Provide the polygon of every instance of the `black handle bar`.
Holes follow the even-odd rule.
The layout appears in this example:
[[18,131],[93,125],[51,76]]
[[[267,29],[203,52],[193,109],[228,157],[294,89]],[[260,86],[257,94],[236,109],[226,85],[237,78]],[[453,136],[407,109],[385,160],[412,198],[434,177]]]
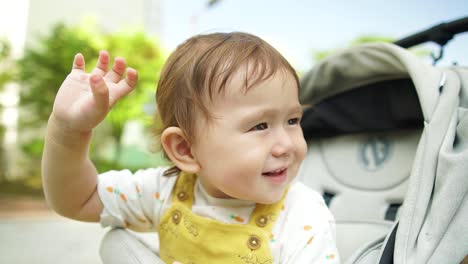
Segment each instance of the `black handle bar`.
[[450,22],[444,23],[439,24],[428,29],[417,33],[402,39],[396,41],[393,43],[403,48],[407,48],[431,41],[443,46],[449,41],[457,34],[468,31],[468,16]]

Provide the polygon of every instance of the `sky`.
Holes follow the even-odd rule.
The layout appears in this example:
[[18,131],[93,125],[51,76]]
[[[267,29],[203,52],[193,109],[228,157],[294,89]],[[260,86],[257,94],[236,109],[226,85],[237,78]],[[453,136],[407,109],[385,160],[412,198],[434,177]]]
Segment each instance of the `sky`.
[[[354,39],[359,36],[373,34],[399,39],[441,23],[468,16],[468,0],[412,0],[408,1],[398,0],[387,1],[377,0],[265,0],[222,0],[211,8],[207,8],[207,0],[162,0],[162,15],[161,20],[162,42],[166,49],[172,50],[180,43],[194,34],[221,31],[245,31],[260,36],[275,47],[300,71],[305,71],[313,66],[313,55],[314,51],[344,48]],[[468,32],[457,36],[444,48],[444,57],[438,65],[449,65],[455,61],[460,65],[468,65]],[[438,53],[438,46],[434,44],[426,44],[424,48]]]
[[[207,8],[208,0],[144,0],[149,1],[160,1],[161,41],[166,50],[171,51],[179,44],[194,34],[218,31],[245,31],[260,36],[275,47],[300,71],[308,70],[313,64],[313,55],[315,51],[332,50],[345,47],[354,39],[360,36],[372,34],[398,39],[428,28],[435,25],[468,16],[468,0],[302,0],[221,0],[211,8]],[[4,10],[0,10],[0,32],[7,31],[15,43],[22,43],[25,37],[23,31],[14,28],[25,28],[26,19],[13,19],[14,17],[27,15],[27,2],[36,0],[16,0]],[[449,65],[455,61],[462,65],[468,65],[468,32],[459,35],[446,46],[444,58],[438,65]],[[428,44],[423,47],[438,53],[438,45]],[[16,21],[15,26],[11,28],[11,20]]]

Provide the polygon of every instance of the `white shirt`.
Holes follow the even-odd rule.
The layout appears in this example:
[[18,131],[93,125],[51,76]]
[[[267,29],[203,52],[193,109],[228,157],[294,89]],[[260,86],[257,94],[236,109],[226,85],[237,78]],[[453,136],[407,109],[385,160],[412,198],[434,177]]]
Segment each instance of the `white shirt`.
[[[335,240],[335,221],[320,195],[299,182],[295,182],[291,185],[282,210],[273,228],[273,236],[269,243],[275,263],[287,264],[292,263],[325,263],[330,264],[340,263]],[[140,170],[133,174],[128,170],[118,171],[110,171],[99,175],[98,188],[99,195],[104,205],[104,209],[101,215],[101,226],[126,227],[138,231],[155,231],[161,217],[171,204],[171,193],[177,177],[162,176],[166,168],[155,168],[153,169]],[[194,202],[192,210],[195,214],[227,223],[245,224],[249,222],[250,216],[256,206],[254,202],[232,199],[221,199],[210,196],[197,180],[195,188]],[[155,233],[155,244],[157,244],[157,237]]]

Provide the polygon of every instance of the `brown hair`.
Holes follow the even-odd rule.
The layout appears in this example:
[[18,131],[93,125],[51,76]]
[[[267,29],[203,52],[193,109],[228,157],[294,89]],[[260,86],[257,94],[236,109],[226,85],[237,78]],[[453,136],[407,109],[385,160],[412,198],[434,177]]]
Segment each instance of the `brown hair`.
[[[169,57],[162,70],[156,93],[156,102],[158,110],[155,116],[155,122],[158,126],[155,130],[156,136],[159,137],[164,129],[173,126],[181,128],[189,141],[193,143],[195,122],[194,115],[197,109],[208,119],[212,118],[206,105],[206,99],[213,100],[214,96],[224,91],[226,84],[237,70],[244,65],[248,66],[245,83],[245,91],[274,75],[278,70],[282,70],[293,75],[299,89],[299,80],[295,71],[283,56],[269,44],[258,37],[247,33],[237,32],[229,33],[215,33],[191,37],[179,46]],[[176,166],[167,171],[166,175],[180,171]],[[168,154],[164,153],[166,158]]]

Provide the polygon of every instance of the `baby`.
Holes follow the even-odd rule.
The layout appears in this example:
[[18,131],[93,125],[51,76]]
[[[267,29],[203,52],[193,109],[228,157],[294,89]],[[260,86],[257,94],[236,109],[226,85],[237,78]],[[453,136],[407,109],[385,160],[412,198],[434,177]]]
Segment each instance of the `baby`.
[[260,38],[247,33],[234,32],[197,35],[182,43],[169,57],[162,71],[156,94],[158,135],[163,151],[174,166],[140,170],[133,174],[129,170],[105,172],[99,175],[88,156],[88,149],[92,131],[105,117],[115,103],[134,88],[137,82],[137,71],[126,67],[124,59],[116,58],[112,69],[108,71],[109,53],[101,51],[96,68],[90,73],[84,72],[84,58],[80,53],[75,56],[72,70],[59,89],[48,124],[42,167],[44,191],[49,205],[60,214],[76,220],[98,222],[105,226],[128,228],[137,231],[157,231],[160,243],[156,254],[165,262],[204,263],[340,263],[335,242],[334,220],[319,194],[293,180],[306,153],[306,145],[300,125],[302,109],[298,99],[299,81],[295,71],[279,52]]

